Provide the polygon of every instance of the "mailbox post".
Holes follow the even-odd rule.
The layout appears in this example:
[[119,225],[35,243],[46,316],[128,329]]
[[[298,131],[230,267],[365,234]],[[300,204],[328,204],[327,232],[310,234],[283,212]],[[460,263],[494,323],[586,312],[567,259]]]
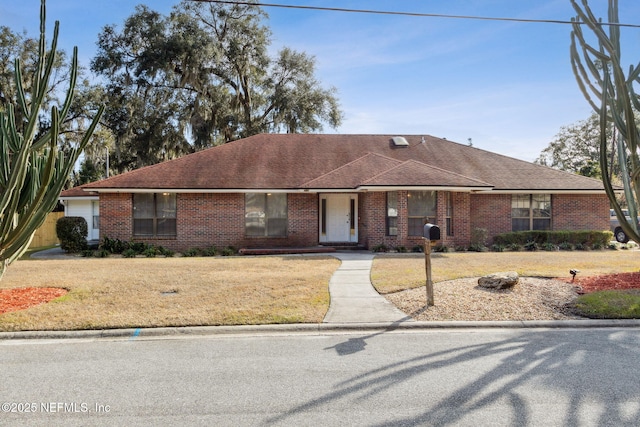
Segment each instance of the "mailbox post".
[[425,266],[426,272],[426,286],[427,306],[434,306],[434,296],[431,269],[431,243],[441,239],[439,226],[428,223],[424,225],[423,235],[424,239]]

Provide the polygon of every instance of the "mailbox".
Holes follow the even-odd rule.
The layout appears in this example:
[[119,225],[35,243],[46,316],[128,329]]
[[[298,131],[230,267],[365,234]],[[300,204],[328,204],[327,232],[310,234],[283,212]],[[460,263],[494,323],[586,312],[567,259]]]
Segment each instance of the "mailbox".
[[423,237],[427,239],[432,241],[441,239],[440,233],[440,229],[437,225],[428,223],[424,225]]

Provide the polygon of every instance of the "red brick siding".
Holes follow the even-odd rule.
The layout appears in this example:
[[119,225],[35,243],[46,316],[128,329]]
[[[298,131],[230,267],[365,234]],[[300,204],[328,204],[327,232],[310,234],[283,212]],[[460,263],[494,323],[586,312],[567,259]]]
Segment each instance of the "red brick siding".
[[[315,194],[294,193],[288,194],[288,236],[279,238],[271,237],[245,237],[244,219],[244,194],[217,194],[183,193],[177,195],[177,237],[170,239],[135,239],[181,251],[189,248],[214,246],[221,248],[228,246],[257,248],[264,247],[305,247],[318,245],[319,213],[319,196]],[[452,193],[454,236],[446,236],[446,205],[445,192],[438,192],[437,209],[437,223],[441,228],[442,243],[448,246],[469,245],[473,228],[486,228],[490,237],[497,234],[511,231],[511,195]],[[398,236],[386,236],[386,192],[358,193],[358,226],[359,244],[369,248],[382,244],[392,248],[403,246],[411,250],[414,246],[423,244],[422,237],[408,236],[407,201],[407,191],[398,191]],[[552,195],[553,229],[558,230],[576,230],[589,229],[604,230],[609,228],[609,204],[606,195]],[[124,193],[110,193],[100,195],[100,235],[128,241],[132,239],[133,222],[132,217],[132,195]]]
[[552,214],[553,228],[556,230],[609,230],[610,226],[609,221],[609,211],[610,205],[607,195],[554,195],[552,199]]
[[[512,196],[509,194],[472,194],[470,197],[470,233],[476,228],[482,228],[487,229],[490,242],[493,236],[501,233],[510,232],[512,228],[511,217],[511,202]],[[470,234],[469,241],[465,244],[470,244]]]
[[[553,194],[552,199],[552,230],[609,230],[609,202],[606,195],[589,195]],[[479,194],[471,196],[471,228],[486,228],[490,237],[503,233],[512,231],[511,216],[511,194],[501,195]]]
[[100,225],[99,235],[101,239],[105,237],[127,241],[131,239],[133,227],[132,208],[132,198],[131,194],[114,193],[100,195],[99,199]]
[[181,251],[191,248],[203,248],[213,246],[220,248],[228,246],[241,247],[276,247],[313,246],[318,244],[318,196],[314,194],[289,194],[287,199],[288,203],[288,237],[246,237],[244,217],[245,199],[244,194],[181,193],[177,195],[177,237],[168,239],[162,238],[133,238],[132,233],[132,195],[111,193],[100,196],[101,222],[101,235],[128,241],[132,239],[166,247],[175,250]]

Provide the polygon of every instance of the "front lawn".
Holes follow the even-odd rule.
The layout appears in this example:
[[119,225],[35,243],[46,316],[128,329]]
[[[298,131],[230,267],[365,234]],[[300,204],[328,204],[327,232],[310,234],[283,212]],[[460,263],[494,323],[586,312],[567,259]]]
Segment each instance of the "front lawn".
[[214,258],[79,258],[67,260],[20,260],[11,265],[0,282],[0,289],[28,287],[57,287],[69,289],[69,293],[49,303],[38,305],[25,310],[0,314],[0,331],[33,330],[62,330],[205,325],[248,325],[255,324],[321,322],[327,311],[329,303],[328,281],[341,262],[331,257],[218,257]]

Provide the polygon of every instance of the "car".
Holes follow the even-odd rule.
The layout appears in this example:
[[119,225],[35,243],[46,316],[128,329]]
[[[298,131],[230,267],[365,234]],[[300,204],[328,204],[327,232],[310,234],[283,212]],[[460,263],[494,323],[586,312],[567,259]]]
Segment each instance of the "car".
[[[616,241],[620,243],[627,243],[629,240],[629,238],[620,225],[619,221],[617,217],[614,209],[610,209],[610,228],[614,235]],[[622,209],[623,213],[626,219],[630,222],[631,220],[627,209]],[[639,228],[640,230],[640,216],[638,219]]]

